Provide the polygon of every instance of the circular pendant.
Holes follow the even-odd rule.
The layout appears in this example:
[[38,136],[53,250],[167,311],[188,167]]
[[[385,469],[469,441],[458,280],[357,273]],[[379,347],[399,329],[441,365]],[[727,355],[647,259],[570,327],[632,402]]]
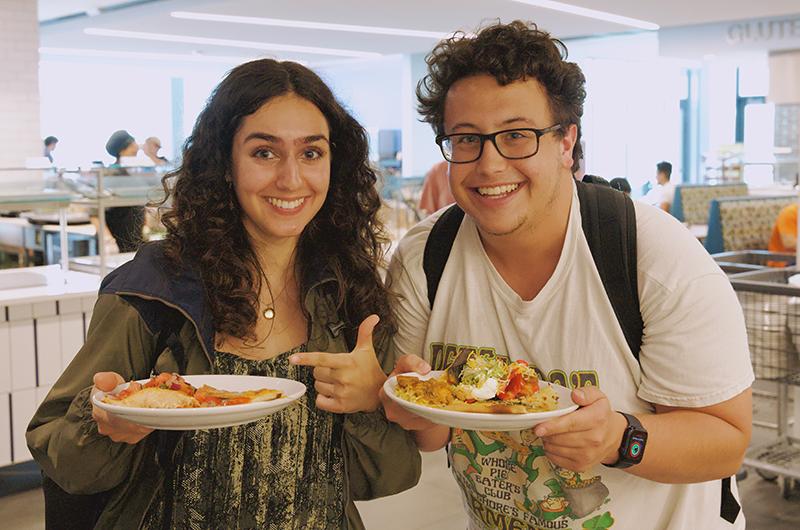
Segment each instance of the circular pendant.
[[275,313],[274,309],[270,307],[271,308],[268,308],[263,311],[263,315],[266,319],[270,320],[274,319],[275,315]]

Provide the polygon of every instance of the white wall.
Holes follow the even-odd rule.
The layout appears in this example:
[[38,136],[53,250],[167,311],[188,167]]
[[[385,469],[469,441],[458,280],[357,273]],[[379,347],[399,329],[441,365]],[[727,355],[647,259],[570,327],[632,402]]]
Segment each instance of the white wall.
[[408,147],[404,152],[403,176],[408,177],[424,176],[431,167],[443,159],[440,151],[435,142],[435,135],[430,125],[421,121],[417,109],[416,87],[418,83],[427,73],[427,66],[424,53],[419,53],[406,56],[407,63],[404,70],[402,107],[404,111],[403,128],[403,141]]
[[[181,125],[185,137],[190,134],[196,119],[214,88],[233,65],[175,64],[166,62],[45,57],[41,64],[42,129],[60,138],[56,160],[63,166],[86,165],[93,160],[112,162],[104,147],[109,135],[117,129],[126,129],[141,143],[147,136],[158,136],[162,141],[164,155],[171,159],[182,146],[173,140],[171,80],[175,78],[183,79],[183,120]],[[313,69],[329,84],[337,98],[371,134],[376,134],[379,129],[402,129],[405,112],[415,112],[400,104],[407,86],[403,81],[403,70],[408,61],[407,57],[397,55],[369,61],[346,61]]]
[[195,120],[211,91],[230,67],[226,65],[183,65],[166,62],[124,61],[44,57],[40,69],[42,106],[41,129],[60,138],[55,159],[61,167],[86,166],[94,159],[109,163],[114,160],[105,152],[105,144],[111,134],[118,129],[126,129],[140,144],[149,136],[159,136],[163,146],[161,154],[173,160],[180,147],[173,139],[171,79],[184,78],[183,133],[189,135]]
[[[22,167],[26,158],[42,156],[43,146],[39,128],[38,36],[37,2],[32,0],[1,0],[0,5],[0,93],[0,167]],[[0,173],[0,181],[14,180],[10,174]]]
[[788,52],[770,54],[769,59],[770,82],[769,87],[769,100],[774,103],[779,104],[800,104],[800,50]]
[[402,66],[405,58],[399,54],[372,60],[345,61],[335,64],[311,68],[329,85],[337,98],[366,129],[400,129],[403,110],[398,103],[401,98]]
[[646,181],[655,179],[656,164],[664,159],[673,163],[673,176],[676,183],[681,181],[681,123],[680,100],[686,93],[686,79],[682,62],[658,57],[658,38],[656,33],[640,33],[615,37],[566,41],[570,60],[579,64],[585,76],[587,96],[582,123],[585,146],[585,171],[606,178],[627,177],[636,195]]

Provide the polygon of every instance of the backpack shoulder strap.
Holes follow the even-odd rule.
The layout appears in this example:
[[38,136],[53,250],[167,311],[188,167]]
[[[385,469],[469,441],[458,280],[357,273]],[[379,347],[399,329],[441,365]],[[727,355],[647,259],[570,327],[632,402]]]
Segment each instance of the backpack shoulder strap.
[[631,351],[638,362],[644,326],[641,314],[638,294],[635,211],[632,200],[624,194],[607,186],[576,182],[581,211],[582,227],[604,287]]
[[440,280],[459,228],[464,216],[464,212],[458,205],[454,204],[445,211],[436,221],[430,232],[425,245],[423,256],[423,267],[426,278],[429,304],[432,309]]

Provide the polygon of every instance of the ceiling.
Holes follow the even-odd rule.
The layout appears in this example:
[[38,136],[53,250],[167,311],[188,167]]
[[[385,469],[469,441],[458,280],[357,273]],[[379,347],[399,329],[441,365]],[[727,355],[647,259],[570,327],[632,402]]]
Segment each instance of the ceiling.
[[[121,2],[117,0],[38,0],[41,46],[47,49],[90,50],[128,54],[168,54],[172,57],[238,59],[267,55],[319,64],[359,55],[427,52],[438,39],[433,36],[408,36],[243,24],[173,18],[170,13],[178,11],[268,18],[420,30],[444,34],[459,30],[471,31],[486,20],[530,19],[558,37],[564,39],[633,31],[640,31],[626,25],[565,13],[508,0],[301,0],[142,0]],[[744,0],[569,0],[569,4],[653,22],[663,28],[726,21],[800,14],[800,2],[796,0],[775,0],[756,2]],[[98,33],[109,30],[157,34],[154,40],[84,33],[87,28]],[[313,47],[318,49],[278,50],[274,47]],[[177,37],[190,37],[193,42],[167,42]]]

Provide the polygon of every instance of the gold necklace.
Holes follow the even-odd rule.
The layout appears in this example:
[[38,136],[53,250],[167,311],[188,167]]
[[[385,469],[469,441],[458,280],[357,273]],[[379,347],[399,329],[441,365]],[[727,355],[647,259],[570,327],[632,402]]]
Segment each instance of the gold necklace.
[[282,297],[288,287],[289,283],[290,282],[286,281],[282,289],[277,296],[272,298],[272,303],[265,308],[262,312],[262,316],[267,320],[272,321],[276,317],[276,313],[275,306],[278,299]]

